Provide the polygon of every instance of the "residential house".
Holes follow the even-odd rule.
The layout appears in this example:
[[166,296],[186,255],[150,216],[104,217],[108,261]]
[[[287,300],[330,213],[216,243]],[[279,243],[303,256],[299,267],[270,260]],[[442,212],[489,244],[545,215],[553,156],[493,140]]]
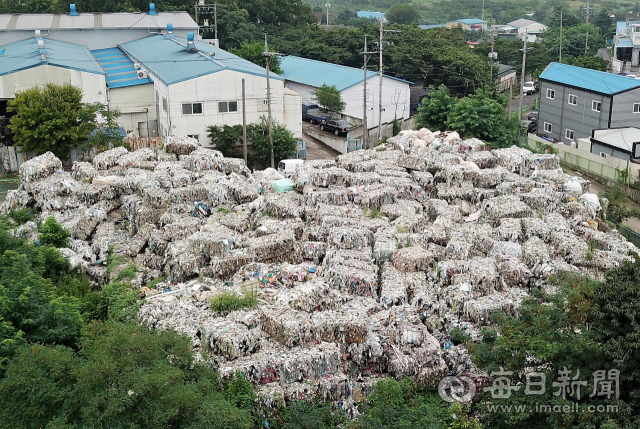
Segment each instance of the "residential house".
[[488,28],[488,30],[495,33],[498,38],[509,40],[516,40],[518,35],[518,28],[508,25],[497,25],[495,24]]
[[458,27],[464,30],[487,30],[487,21],[479,19],[458,19],[460,20],[446,21],[446,28],[454,28]]
[[498,68],[498,72],[494,80],[497,86],[498,92],[508,91],[512,87],[514,87],[516,83],[516,70],[514,66],[507,65],[503,64],[498,64],[494,65]]
[[640,130],[636,127],[624,127],[615,129],[593,130],[590,140],[591,144],[590,152],[605,158],[611,157],[640,164]]
[[74,4],[70,5],[70,12],[66,14],[0,14],[0,44],[6,44],[27,39],[34,38],[34,30],[39,30],[42,36],[50,40],[56,40],[84,45],[90,50],[109,48],[124,43],[146,37],[154,33],[159,33],[167,28],[167,24],[172,24],[175,36],[186,37],[189,32],[197,32],[199,27],[187,12],[159,12],[155,10],[155,6],[151,2],[148,13],[78,13]]
[[[337,87],[346,106],[342,113],[344,117],[355,125],[362,125],[363,115],[364,80],[364,71],[360,69],[292,56],[287,56],[282,59],[281,68],[284,72],[280,75],[285,79],[285,86],[300,94],[303,102],[316,102],[314,92],[324,84]],[[382,80],[382,123],[387,123],[396,119],[406,119],[410,117],[410,82],[400,79],[383,75]],[[369,129],[378,125],[380,115],[378,105],[380,76],[370,70],[367,74],[367,125]]]
[[517,38],[523,40],[526,33],[529,42],[535,42],[540,34],[547,29],[546,25],[527,19],[519,19],[514,21],[507,23],[507,27],[508,25],[517,29]]
[[549,65],[540,76],[540,95],[538,127],[538,133],[568,144],[576,139],[591,136],[594,129],[605,129],[640,126],[640,79],[632,78],[553,62]]
[[[618,21],[616,25],[616,33],[614,36],[613,56],[614,61],[625,62],[630,62],[631,66],[636,66],[640,65],[640,22],[630,21]],[[615,65],[618,71],[622,71],[622,65]]]
[[[301,137],[301,97],[292,91],[285,91],[283,77],[270,73],[271,99],[267,99],[267,82],[265,69],[241,58],[206,43],[195,41],[192,33],[185,39],[168,33],[154,35],[117,46],[125,55],[140,67],[139,72],[144,72],[153,82],[153,101],[145,106],[153,109],[159,125],[158,135],[192,135],[204,145],[208,144],[207,127],[211,125],[242,125],[242,81],[245,83],[245,106],[247,123],[259,122],[262,115],[266,117],[270,102],[273,119],[286,126],[297,137]],[[124,103],[134,103],[131,96]]]

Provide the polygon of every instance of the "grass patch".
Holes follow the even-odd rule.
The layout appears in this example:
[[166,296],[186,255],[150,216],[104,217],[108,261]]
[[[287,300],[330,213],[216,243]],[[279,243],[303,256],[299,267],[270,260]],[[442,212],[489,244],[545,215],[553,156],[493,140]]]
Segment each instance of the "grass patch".
[[112,271],[116,268],[126,263],[127,263],[127,259],[121,255],[113,254],[111,249],[109,249],[109,255],[107,259],[107,266],[106,273],[108,277]]
[[218,207],[217,210],[218,213],[228,214],[232,212],[232,210],[226,207],[220,206],[222,207]]
[[235,311],[243,308],[255,306],[257,303],[257,298],[253,295],[242,297],[230,292],[224,292],[208,300],[212,310],[218,312]]
[[129,281],[133,280],[136,276],[137,270],[137,266],[133,264],[130,264],[119,272],[114,280],[116,282]]
[[262,216],[265,217],[273,217],[273,216],[271,212],[267,210],[265,210],[262,212]]
[[167,277],[166,275],[155,279],[148,284],[147,287],[151,289],[152,288],[153,288],[158,284],[165,281]]
[[373,219],[373,218],[377,218],[381,216],[381,213],[379,208],[377,207],[373,207],[369,209],[368,216]]

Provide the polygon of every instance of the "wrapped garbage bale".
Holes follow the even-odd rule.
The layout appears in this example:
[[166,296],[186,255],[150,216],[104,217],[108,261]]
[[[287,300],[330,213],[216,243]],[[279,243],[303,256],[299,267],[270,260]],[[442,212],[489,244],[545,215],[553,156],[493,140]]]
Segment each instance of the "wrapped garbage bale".
[[531,151],[514,145],[508,148],[493,150],[492,153],[496,158],[498,164],[506,168],[510,171],[516,173],[520,173],[521,169],[525,167],[525,159],[528,159],[531,154]]
[[516,180],[511,181],[511,180],[503,182],[497,185],[496,189],[501,195],[528,192],[541,184],[527,178],[518,176]]
[[30,194],[26,190],[19,188],[20,189],[8,190],[4,201],[0,205],[0,213],[7,213],[11,210],[15,210],[29,206],[34,201]]
[[514,258],[521,258],[522,254],[522,248],[520,244],[512,242],[506,241],[495,241],[493,246],[490,252],[489,251],[489,256],[498,256]]
[[393,254],[392,260],[395,267],[402,272],[427,271],[434,263],[434,254],[419,246],[411,247],[399,249]]
[[495,167],[497,161],[495,156],[489,151],[481,150],[483,151],[473,151],[466,154],[465,159],[476,164],[480,169],[490,169]]
[[485,326],[491,324],[491,314],[496,311],[501,312],[506,315],[515,317],[517,314],[517,308],[520,303],[515,301],[502,293],[495,293],[490,295],[464,301],[461,319],[465,321],[469,321],[478,326]]
[[329,237],[331,245],[338,248],[351,249],[370,248],[373,244],[373,233],[371,230],[362,228],[354,228],[332,227],[329,232]]
[[533,180],[540,181],[545,181],[554,183],[560,185],[566,183],[570,176],[563,172],[561,168],[550,170],[536,170],[532,172],[530,176]]
[[180,157],[180,162],[187,170],[194,171],[202,171],[215,170],[217,167],[217,162],[224,156],[221,152],[216,150],[200,147],[199,147],[188,154]]
[[81,162],[75,161],[72,167],[72,177],[80,182],[85,183],[91,183],[94,178],[99,174],[95,169],[91,163],[87,162]]
[[472,152],[478,153],[485,152],[486,146],[484,142],[476,138],[472,138],[470,139],[462,140],[460,143],[460,149],[463,153]]
[[346,312],[329,310],[320,312],[313,313],[311,319],[313,326],[313,334],[316,341],[320,341],[344,343],[360,343],[366,338],[368,331],[368,324],[366,319],[356,312]]
[[62,169],[62,162],[51,152],[47,152],[22,163],[19,168],[19,179],[22,184],[27,184],[47,177]]
[[429,219],[423,215],[414,214],[414,215],[407,214],[399,217],[392,222],[391,225],[396,227],[397,231],[400,233],[417,233],[425,230],[430,224]]
[[459,240],[453,239],[448,241],[445,252],[445,257],[452,259],[460,259],[464,260],[469,258],[471,255],[471,251],[473,247],[473,242],[464,240]]
[[405,304],[409,301],[409,297],[421,290],[426,282],[426,274],[419,272],[402,272],[395,268],[391,263],[388,262],[383,265],[382,272],[382,276],[380,294],[380,303],[384,308],[396,305],[401,305]]
[[589,249],[587,243],[570,233],[562,233],[554,232],[551,237],[551,241],[556,247],[558,255],[562,257],[567,262],[571,264],[578,265],[582,263],[586,260],[586,255]]
[[319,221],[328,216],[337,216],[360,219],[366,214],[362,207],[349,204],[342,206],[323,204],[319,206],[311,206],[301,207],[304,211],[307,221]]
[[553,212],[544,215],[543,218],[544,222],[548,225],[551,230],[555,231],[568,232],[570,228],[568,223],[564,216],[559,213]]
[[[326,282],[336,288],[344,291],[349,294],[353,294],[361,296],[377,296],[378,286],[378,269],[376,265],[368,265],[365,267],[355,268],[348,265],[331,263],[323,270],[323,275]],[[350,262],[355,262],[358,260],[353,260]]]
[[138,168],[150,170],[154,170],[157,164],[157,157],[154,151],[148,148],[144,148],[128,153],[119,158],[117,163],[123,170],[127,170],[129,168]]
[[295,238],[292,233],[281,234],[272,234],[252,239],[247,241],[247,247],[251,248],[257,261],[278,261],[283,262],[295,249]]
[[476,188],[493,188],[505,181],[509,174],[510,171],[501,166],[477,170],[468,170],[464,172],[464,181],[471,181]]
[[311,172],[310,183],[315,186],[320,187],[326,187],[331,185],[340,186],[350,186],[350,172],[343,168],[337,167],[331,167],[324,169],[315,169]]
[[265,197],[264,202],[266,211],[268,211],[270,215],[279,219],[296,218],[300,218],[303,212],[303,206],[301,197],[297,194],[290,192],[283,194],[269,194]]
[[203,323],[202,330],[203,337],[206,341],[213,353],[223,356],[229,360],[233,360],[245,356],[251,355],[259,351],[261,342],[266,336],[264,332],[258,328],[248,329],[245,325],[223,318],[209,318]]
[[537,154],[531,153],[526,160],[526,164],[529,170],[529,173],[536,170],[554,170],[560,168],[560,158],[553,154]]
[[494,231],[498,240],[505,241],[519,242],[522,234],[522,223],[523,219],[517,218],[500,218],[500,224]]
[[551,236],[551,230],[548,224],[541,219],[536,217],[531,217],[527,218],[522,218],[522,228],[525,240],[535,236],[540,237],[543,241],[548,242]]
[[166,136],[164,139],[164,150],[168,153],[172,153],[178,155],[178,156],[187,155],[201,147],[200,143],[194,138],[186,136]]
[[297,311],[287,307],[266,306],[262,307],[259,322],[260,328],[274,340],[289,348],[310,342],[314,335],[314,326],[307,312]]
[[96,170],[107,170],[117,165],[120,158],[128,153],[127,149],[123,147],[118,147],[102,152],[96,155],[93,159],[93,164]]
[[[234,249],[237,245],[234,239],[238,234],[221,225],[218,227],[216,232],[203,231],[199,231],[187,236],[187,242],[190,250],[195,253],[202,253],[207,257],[222,256]],[[169,226],[168,224],[165,229]]]
[[500,277],[507,285],[524,287],[528,286],[529,281],[531,277],[531,273],[525,264],[518,259],[507,257],[498,257],[496,261]]
[[448,185],[445,183],[440,183],[436,186],[437,192],[437,198],[445,200],[450,203],[456,199],[460,199],[469,200],[472,198],[474,189],[472,183],[468,182],[463,182],[458,185]]
[[359,150],[340,155],[336,159],[335,163],[337,167],[340,167],[353,172],[358,171],[372,171],[375,169],[356,169],[364,163],[371,161],[375,159],[375,152],[371,151],[363,150]]
[[397,247],[397,242],[396,238],[397,230],[395,227],[388,227],[384,228],[380,228],[374,235],[374,239],[373,252],[375,260],[379,263],[386,261],[390,261]]
[[318,169],[335,167],[337,163],[336,162],[335,160],[331,159],[322,159],[318,160],[306,160],[304,165],[308,165],[313,168],[318,168]]
[[303,193],[306,205],[314,206],[320,204],[344,205],[349,203],[349,193],[348,189],[343,187],[331,186],[327,189],[316,189],[310,186],[305,186]]
[[531,209],[523,202],[522,202],[518,196],[510,195],[505,195],[492,198],[483,203],[483,208],[487,216],[491,219],[496,221],[504,217],[511,218],[519,218],[531,216]]
[[398,191],[388,186],[381,184],[376,184],[374,185],[368,186],[362,189],[357,189],[352,195],[353,202],[364,207],[379,207],[385,204],[389,204],[395,202],[399,197]]
[[577,197],[581,195],[586,192],[590,192],[590,181],[578,176],[569,176],[569,179],[564,183],[562,188],[563,192],[570,193]]
[[521,194],[522,200],[530,207],[538,212],[547,213],[554,211],[556,207],[557,202],[555,193],[550,191],[549,189],[541,188],[534,188],[529,192]]
[[172,241],[183,239],[198,231],[202,222],[201,218],[193,217],[182,217],[176,219],[169,223],[165,224],[163,230],[166,238]]
[[551,259],[547,245],[538,236],[531,236],[522,246],[522,260],[528,268],[532,269],[536,264],[549,262]]
[[411,173],[411,178],[421,186],[425,189],[430,189],[434,182],[434,178],[432,174],[428,172],[423,171],[419,171],[413,170]]
[[140,190],[142,198],[143,203],[157,209],[165,207],[168,205],[171,199],[170,195],[165,191],[161,187],[159,183],[154,181],[150,181],[145,183],[140,186]]
[[327,249],[327,243],[318,241],[305,241],[300,243],[300,247],[302,251],[302,257],[306,260],[316,260],[320,261],[325,256]]
[[337,309],[343,305],[347,298],[338,291],[330,287],[320,280],[316,280],[309,282],[305,282],[290,289],[286,289],[279,292],[276,296],[276,302],[278,306],[282,306],[289,307],[296,310],[310,313],[314,311],[324,311],[332,309]]

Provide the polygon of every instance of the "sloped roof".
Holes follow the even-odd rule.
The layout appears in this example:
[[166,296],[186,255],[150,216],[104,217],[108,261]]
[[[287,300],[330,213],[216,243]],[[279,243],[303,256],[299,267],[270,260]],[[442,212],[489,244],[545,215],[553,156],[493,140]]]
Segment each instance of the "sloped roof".
[[33,38],[23,40],[0,46],[0,52],[5,51],[0,56],[0,76],[43,65],[48,65],[82,71],[102,75],[106,74],[85,46],[76,44],[43,38],[38,38],[44,41],[44,48],[42,51],[46,57],[45,59],[41,58],[41,53],[37,45],[39,39]]
[[480,24],[485,23],[487,22],[480,19],[457,19],[459,20],[455,20],[447,21],[447,23],[459,22],[467,25]]
[[64,30],[105,28],[110,29],[127,29],[131,28],[142,29],[166,29],[168,23],[172,23],[175,29],[196,29],[197,25],[187,12],[157,12],[157,16],[146,13],[81,13],[76,16],[71,16],[67,14],[0,14],[0,31],[60,29]]
[[152,83],[150,78],[139,79],[137,75],[139,71],[134,68],[134,63],[126,55],[123,51],[116,47],[114,48],[109,48],[90,51],[91,53],[107,74],[106,79],[107,86],[110,88],[117,88]]
[[605,131],[600,131],[597,136],[592,139],[620,149],[630,152],[633,150],[633,142],[640,142],[640,129],[633,127],[628,127],[626,128],[613,129]]
[[362,18],[374,19],[378,19],[382,18],[386,16],[386,14],[382,12],[362,11],[358,11],[357,13],[357,17]]
[[[185,48],[186,39],[178,37],[169,37],[157,34],[122,44],[118,47],[136,62],[143,64],[146,69],[167,85],[170,85],[225,70],[229,70],[259,76],[266,77],[266,69],[223,50],[203,42],[195,42],[196,49],[205,54],[214,52],[213,56],[187,52]],[[277,80],[285,80],[275,73],[270,73],[271,78]]]
[[542,74],[540,75],[540,79],[583,89],[589,91],[608,95],[612,95],[640,87],[640,79],[636,79],[604,72],[554,62],[549,64]]
[[[304,84],[317,88],[325,84],[331,86],[335,85],[338,91],[342,91],[352,86],[364,81],[364,70],[310,59],[293,56],[287,56],[282,59],[281,66],[283,72],[280,76],[287,80]],[[368,70],[367,78],[375,77],[377,73]],[[410,82],[384,75],[384,77],[409,83]]]
[[519,19],[508,23],[506,24],[517,28],[528,26],[533,24],[537,24],[542,25],[542,24],[532,20],[526,19],[522,18],[524,19]]

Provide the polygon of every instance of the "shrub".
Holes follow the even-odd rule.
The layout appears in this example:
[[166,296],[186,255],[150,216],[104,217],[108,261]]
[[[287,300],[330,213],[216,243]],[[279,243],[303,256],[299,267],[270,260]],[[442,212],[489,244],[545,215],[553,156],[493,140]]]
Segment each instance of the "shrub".
[[38,231],[41,244],[50,245],[58,248],[69,247],[68,244],[69,232],[63,229],[61,225],[57,222],[53,216],[49,216],[43,224],[38,225]]
[[256,296],[250,295],[242,297],[230,292],[225,292],[210,299],[209,302],[212,310],[218,312],[235,311],[247,307],[251,307],[257,304]]

